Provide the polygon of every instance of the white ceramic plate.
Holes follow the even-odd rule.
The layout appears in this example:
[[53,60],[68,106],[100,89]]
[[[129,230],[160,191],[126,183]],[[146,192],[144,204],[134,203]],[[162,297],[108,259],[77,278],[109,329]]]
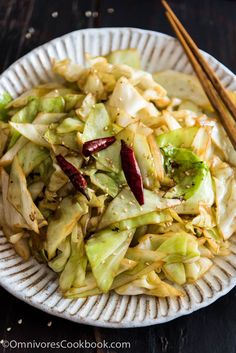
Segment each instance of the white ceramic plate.
[[[44,311],[76,322],[98,326],[113,327],[130,327],[145,326],[165,322],[189,313],[206,306],[225,294],[236,285],[236,240],[233,239],[232,252],[229,256],[223,258],[217,257],[214,261],[214,265],[208,273],[194,284],[185,285],[186,296],[179,298],[168,298],[160,299],[143,295],[137,296],[120,296],[114,293],[105,294],[84,299],[72,300],[62,298],[58,288],[57,276],[44,265],[37,263],[34,259],[24,262],[14,251],[4,236],[0,234],[0,284],[11,293],[22,300]],[[85,52],[95,55],[103,55],[113,50],[129,48],[137,48],[141,54],[143,69],[152,72],[165,69],[173,69],[192,74],[192,69],[178,42],[172,37],[156,32],[130,28],[105,28],[103,29],[89,29],[73,32],[52,41],[34,50],[16,62],[0,76],[0,93],[7,91],[14,97],[35,85],[52,79],[51,66],[51,58],[63,59],[68,57],[75,62],[83,64]],[[211,56],[203,53],[224,84],[228,89],[236,90],[236,76]]]

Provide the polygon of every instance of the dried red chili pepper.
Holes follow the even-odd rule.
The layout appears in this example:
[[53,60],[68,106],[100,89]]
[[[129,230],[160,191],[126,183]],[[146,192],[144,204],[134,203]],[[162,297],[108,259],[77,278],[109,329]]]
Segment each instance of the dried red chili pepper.
[[75,189],[79,191],[89,200],[89,199],[86,188],[87,188],[87,184],[86,180],[78,169],[77,169],[70,163],[60,154],[56,156],[57,161],[59,165],[63,171],[68,177],[75,188]]
[[134,152],[133,149],[128,146],[125,142],[126,141],[121,140],[121,153],[120,151],[122,167],[123,170],[128,184],[135,197],[140,205],[144,205],[144,198],[143,185],[141,173],[137,162],[135,158]]
[[115,142],[116,138],[113,136],[108,137],[100,138],[88,141],[83,144],[83,148],[82,151],[84,156],[88,157],[92,154],[96,152],[98,152],[104,149],[105,149]]

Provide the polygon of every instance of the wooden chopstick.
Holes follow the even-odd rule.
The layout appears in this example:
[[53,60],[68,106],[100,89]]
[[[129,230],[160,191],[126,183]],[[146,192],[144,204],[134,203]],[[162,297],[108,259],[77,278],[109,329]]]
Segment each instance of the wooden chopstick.
[[194,54],[202,68],[205,72],[212,84],[215,88],[220,96],[222,100],[232,115],[235,121],[236,121],[236,107],[235,105],[230,98],[228,93],[215,73],[203,56],[200,51],[196,44],[188,33],[171,8],[165,0],[162,0],[162,3],[166,10],[170,15],[174,21]]
[[[167,9],[166,15],[183,48],[191,63],[196,74],[199,79],[208,98],[210,102],[218,114],[222,124],[224,127],[229,137],[232,144],[236,149],[236,126],[232,118],[227,111],[224,106],[218,95],[218,87],[216,90],[211,81],[205,70],[203,72],[202,66],[194,55],[189,46],[178,25],[173,17]],[[166,1],[162,1],[165,8],[170,9]],[[225,102],[225,106],[229,109],[227,104]],[[199,51],[200,57],[201,55]],[[225,90],[223,86],[223,90]]]

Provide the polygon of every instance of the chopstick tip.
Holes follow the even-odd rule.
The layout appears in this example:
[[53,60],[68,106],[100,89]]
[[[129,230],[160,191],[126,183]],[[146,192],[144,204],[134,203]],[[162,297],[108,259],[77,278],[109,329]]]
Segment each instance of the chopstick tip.
[[166,0],[161,0],[162,5],[167,9],[168,4]]

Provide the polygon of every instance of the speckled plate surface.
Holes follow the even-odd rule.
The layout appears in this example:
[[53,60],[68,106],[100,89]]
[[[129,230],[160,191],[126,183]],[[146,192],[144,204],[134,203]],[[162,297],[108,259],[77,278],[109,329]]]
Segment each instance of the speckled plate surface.
[[[12,247],[7,241],[4,235],[0,233],[0,285],[15,296],[32,305],[51,314],[80,323],[109,327],[129,327],[146,326],[165,322],[207,306],[232,289],[236,283],[236,238],[232,240],[231,255],[224,257],[218,257],[214,259],[214,265],[206,275],[194,284],[189,284],[184,287],[186,295],[180,298],[156,298],[143,295],[137,296],[120,296],[114,293],[105,294],[84,299],[72,300],[62,298],[58,288],[57,276],[49,269],[32,258],[26,263],[16,254]],[[150,72],[166,69],[173,69],[192,74],[192,69],[179,43],[172,37],[156,32],[130,28],[105,28],[103,29],[90,29],[73,32],[52,41],[34,50],[16,62],[0,76],[0,93],[7,91],[14,97],[35,85],[52,79],[51,66],[51,58],[63,59],[67,57],[78,63],[84,64],[85,52],[95,55],[103,55],[113,50],[129,48],[137,48],[141,55],[143,68]],[[224,84],[228,89],[236,90],[236,76],[210,55],[203,53]]]

